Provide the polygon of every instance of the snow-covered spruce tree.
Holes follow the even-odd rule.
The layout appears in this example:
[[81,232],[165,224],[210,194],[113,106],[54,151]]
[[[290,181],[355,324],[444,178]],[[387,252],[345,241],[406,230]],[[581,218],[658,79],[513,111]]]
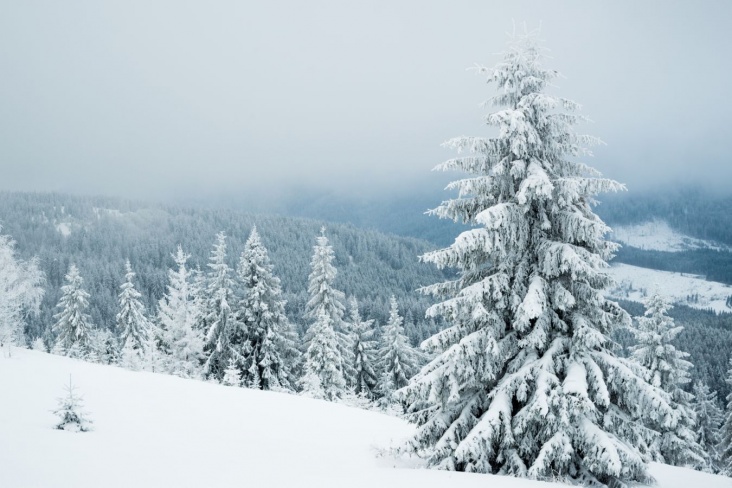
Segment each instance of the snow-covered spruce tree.
[[404,331],[403,319],[399,314],[398,305],[395,296],[390,297],[390,314],[387,324],[383,327],[378,355],[381,374],[379,384],[379,391],[387,400],[391,398],[394,391],[407,385],[410,378],[419,370],[420,362],[420,354],[412,348]]
[[293,370],[298,354],[294,338],[294,332],[285,314],[285,302],[282,298],[280,281],[273,273],[273,266],[270,262],[267,250],[263,244],[255,227],[251,232],[241,256],[237,272],[243,295],[238,307],[237,327],[230,339],[230,346],[242,356],[244,362],[242,379],[249,387],[268,390],[273,389],[295,389],[295,380]]
[[722,411],[718,404],[717,391],[710,391],[709,387],[701,381],[694,382],[693,390],[694,398],[693,407],[696,417],[696,430],[698,443],[707,454],[708,464],[704,467],[709,471],[715,471],[717,467],[719,458],[717,450],[720,440],[720,427],[724,419]]
[[121,286],[121,290],[119,294],[119,311],[116,317],[116,325],[119,332],[120,342],[122,346],[123,350],[128,347],[137,352],[141,359],[144,355],[144,350],[151,332],[151,326],[145,314],[145,306],[140,302],[141,295],[135,288],[133,281],[136,275],[133,271],[129,259],[125,264],[125,281]]
[[37,351],[40,352],[48,352],[45,344],[42,338],[41,337],[37,337],[32,341],[31,346],[31,350]]
[[233,298],[231,271],[226,261],[226,237],[224,233],[220,232],[211,254],[208,266],[210,270],[207,276],[207,287],[205,293],[205,305],[203,319],[204,330],[206,334],[204,348],[204,352],[207,357],[204,366],[204,373],[207,377],[216,379],[220,381],[223,377],[231,352],[229,345],[229,338],[232,319],[231,314],[230,302]]
[[54,331],[57,335],[54,350],[70,356],[84,358],[91,352],[90,343],[91,323],[86,310],[89,304],[89,295],[83,288],[83,279],[75,265],[71,264],[65,278],[66,284],[61,287],[62,295],[57,306],[62,310],[53,317],[57,320],[54,326]]
[[160,342],[158,338],[162,336],[162,333],[157,324],[151,323],[151,332],[144,347],[144,353],[142,357],[142,369],[151,372],[168,372],[167,365],[168,367],[167,358],[159,347]]
[[76,393],[76,388],[73,384],[70,377],[69,383],[65,388],[66,394],[58,399],[58,407],[52,412],[59,418],[59,422],[55,426],[56,429],[76,432],[86,432],[92,430],[92,422],[88,417],[88,413],[83,410],[83,404],[82,397]]
[[124,343],[119,354],[118,365],[123,368],[132,371],[138,371],[143,369],[143,359],[144,351],[134,348],[131,341]]
[[97,359],[101,364],[117,364],[119,361],[121,352],[116,335],[111,331],[107,329],[92,329],[90,332],[90,347],[94,352]]
[[235,360],[232,358],[230,358],[227,365],[227,369],[225,370],[223,380],[222,378],[222,383],[228,386],[234,386],[238,387],[242,385],[241,371]]
[[689,371],[693,366],[687,359],[689,354],[678,350],[670,343],[684,328],[680,326],[675,326],[673,319],[667,315],[670,305],[666,299],[656,292],[645,300],[645,314],[637,319],[638,327],[632,330],[638,344],[631,349],[631,357],[643,367],[648,381],[669,394],[671,398],[671,404],[678,414],[678,420],[675,425],[666,427],[653,420],[647,421],[646,425],[662,434],[650,445],[650,453],[654,460],[678,466],[702,466],[707,464],[703,450],[696,441],[696,434],[694,430],[696,419],[691,403],[694,396],[681,388],[689,382]]
[[363,320],[360,315],[357,301],[355,297],[351,297],[350,302],[350,328],[353,346],[354,364],[354,393],[369,399],[373,399],[376,395],[376,389],[378,381],[378,377],[375,366],[376,364],[376,357],[375,342],[372,340],[373,336],[373,326],[374,320]]
[[[724,420],[720,434],[720,443],[718,449],[720,460],[720,469],[721,473],[732,477],[732,391],[726,397],[727,404],[724,414]],[[730,358],[729,364],[729,368],[726,379],[726,383],[732,387],[732,358]]]
[[[325,227],[322,227],[320,236],[317,237],[311,262],[311,272],[309,276],[308,291],[310,297],[306,307],[304,318],[314,321],[318,320],[321,313],[326,314],[330,319],[338,340],[338,349],[342,362],[336,366],[342,370],[344,378],[349,385],[353,385],[355,372],[353,362],[352,346],[348,331],[348,326],[343,319],[345,308],[345,294],[333,286],[338,271],[333,264],[334,256],[333,249],[325,235]],[[309,329],[305,335],[304,342],[307,349],[313,334]]]
[[194,281],[192,274],[187,267],[187,262],[190,256],[183,251],[182,247],[178,246],[176,253],[172,255],[177,268],[168,271],[169,283],[165,294],[158,304],[158,319],[160,331],[160,348],[165,354],[163,361],[165,370],[172,374],[187,378],[200,376],[201,364],[203,360],[203,338],[198,325],[201,320],[201,308],[200,291]]
[[397,396],[409,405],[410,418],[420,426],[404,448],[427,458],[430,465],[444,469],[490,473],[600,485],[649,479],[643,457],[632,445],[639,439],[653,436],[637,419],[652,418],[662,425],[674,425],[677,416],[663,391],[646,383],[633,363],[616,357],[609,335],[615,327],[630,325],[630,318],[618,304],[605,299],[601,291],[613,281],[604,269],[616,246],[603,238],[608,229],[591,208],[595,194],[624,188],[573,158],[590,153],[585,147],[597,139],[576,134],[572,126],[581,121],[576,103],[543,92],[558,73],[543,66],[542,47],[534,33],[513,37],[502,61],[492,69],[481,69],[501,90],[489,103],[504,107],[486,117],[488,125],[497,127],[497,138],[460,137],[445,144],[468,153],[437,167],[469,174],[448,186],[459,193],[431,213],[476,227],[460,234],[450,247],[425,254],[422,259],[441,268],[452,267],[460,271],[457,279],[425,287],[423,291],[443,300],[428,309],[428,316],[444,318],[446,327],[421,345],[437,355]]
[[25,343],[23,332],[26,314],[37,312],[44,293],[42,286],[44,282],[43,273],[39,270],[37,258],[25,262],[15,256],[14,242],[6,235],[0,235],[0,344],[8,347]]
[[304,374],[299,383],[304,394],[316,398],[323,398],[332,401],[342,396],[346,391],[346,384],[341,369],[337,367],[341,362],[337,337],[332,325],[332,318],[324,312],[321,312],[317,320],[311,327],[311,339],[305,354]]

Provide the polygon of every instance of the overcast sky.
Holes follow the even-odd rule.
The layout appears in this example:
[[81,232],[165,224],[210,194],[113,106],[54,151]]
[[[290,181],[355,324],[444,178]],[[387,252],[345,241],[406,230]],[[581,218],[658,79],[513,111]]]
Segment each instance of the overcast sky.
[[487,135],[479,106],[494,90],[466,68],[476,63],[494,65],[514,21],[540,25],[553,58],[550,64],[563,72],[556,93],[580,102],[594,123],[586,130],[607,141],[590,164],[637,189],[649,181],[703,181],[721,184],[732,181],[730,69],[732,2],[632,1],[363,1],[130,1],[48,2],[0,0],[0,189],[65,191],[143,197],[200,196],[311,186],[366,192],[412,186],[427,176],[434,165],[453,155],[439,144],[456,135]]

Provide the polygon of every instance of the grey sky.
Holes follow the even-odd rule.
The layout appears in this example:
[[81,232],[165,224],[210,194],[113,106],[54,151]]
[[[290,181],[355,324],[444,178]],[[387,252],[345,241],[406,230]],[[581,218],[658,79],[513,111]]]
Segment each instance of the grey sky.
[[432,167],[452,154],[438,145],[452,136],[486,134],[478,104],[493,92],[482,79],[465,69],[475,63],[493,65],[514,20],[543,26],[542,33],[553,53],[553,65],[563,72],[558,93],[584,104],[584,113],[596,122],[587,130],[608,142],[591,163],[607,174],[637,187],[658,175],[664,180],[731,182],[732,106],[729,94],[732,2],[631,1],[433,2],[203,1],[44,2],[0,0],[0,189],[50,190],[162,197],[191,193],[198,196],[307,185],[363,191],[407,185],[427,177]]

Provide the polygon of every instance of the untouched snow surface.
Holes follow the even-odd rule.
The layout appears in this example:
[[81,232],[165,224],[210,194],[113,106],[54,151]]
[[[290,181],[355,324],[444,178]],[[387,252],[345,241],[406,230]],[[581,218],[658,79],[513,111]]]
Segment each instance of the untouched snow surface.
[[711,241],[707,241],[687,236],[674,230],[664,220],[655,220],[640,224],[614,227],[610,239],[630,246],[645,250],[676,252],[698,249],[730,250],[728,246]]
[[614,278],[617,285],[607,291],[607,295],[614,298],[631,300],[641,302],[646,295],[657,291],[668,298],[673,302],[700,309],[712,309],[718,312],[732,313],[732,309],[726,306],[727,297],[732,296],[732,286],[718,282],[706,281],[703,277],[684,273],[662,271],[618,263],[612,265],[609,271]]
[[[40,352],[14,349],[9,359],[5,350],[0,358],[0,382],[3,398],[0,407],[0,485],[4,488],[47,487],[173,487],[339,487],[360,488],[411,487],[428,488],[461,487],[525,488],[558,487],[563,485],[504,477],[415,469],[421,464],[415,460],[378,457],[376,448],[386,446],[408,434],[413,428],[398,418],[292,395],[235,388],[143,372],[130,372],[115,367],[96,365]],[[94,432],[74,433],[52,429],[56,417],[51,413],[70,375],[84,398],[85,407],[94,422]],[[732,488],[732,479],[654,464],[651,469],[661,488]]]

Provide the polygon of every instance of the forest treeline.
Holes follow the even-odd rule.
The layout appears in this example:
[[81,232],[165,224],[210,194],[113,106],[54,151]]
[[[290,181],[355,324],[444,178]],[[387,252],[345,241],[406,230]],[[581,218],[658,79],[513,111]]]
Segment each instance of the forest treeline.
[[614,261],[636,266],[673,272],[701,275],[710,281],[732,284],[732,253],[723,250],[701,249],[673,252],[640,249],[630,246],[624,245],[618,251]]
[[[168,269],[174,266],[173,255],[179,244],[191,255],[188,266],[205,270],[208,257],[218,231],[224,231],[228,237],[228,264],[233,268],[252,228],[256,224],[282,284],[287,316],[301,334],[305,327],[301,319],[308,297],[306,287],[312,248],[323,222],[269,215],[252,215],[240,210],[191,208],[146,203],[106,197],[73,196],[60,194],[2,192],[0,196],[0,223],[3,233],[13,237],[19,257],[26,259],[36,256],[46,279],[45,292],[39,314],[28,318],[26,336],[37,337],[52,323],[64,278],[71,264],[76,264],[92,297],[89,314],[95,326],[110,329],[114,326],[120,282],[124,282],[125,262],[128,258],[136,273],[142,302],[148,310],[154,310],[165,291]],[[362,315],[383,325],[389,316],[390,296],[395,295],[405,319],[405,330],[415,345],[436,331],[437,324],[424,320],[424,312],[430,303],[428,298],[414,291],[419,288],[451,274],[421,262],[416,258],[433,247],[418,239],[392,236],[343,224],[327,224],[327,232],[335,254],[334,264],[339,270],[335,285],[348,296],[357,296]]]
[[[52,323],[64,278],[70,263],[77,263],[92,298],[89,311],[94,325],[113,329],[118,306],[119,285],[124,281],[124,264],[128,257],[137,274],[138,287],[147,310],[154,311],[165,290],[168,269],[174,266],[172,255],[179,243],[191,254],[190,267],[204,269],[217,231],[226,228],[231,251],[227,258],[233,267],[252,225],[256,223],[282,281],[287,315],[302,335],[306,326],[301,319],[307,300],[307,279],[312,246],[322,223],[314,220],[250,214],[240,211],[216,209],[197,209],[153,204],[106,197],[84,197],[59,194],[0,192],[0,221],[4,231],[16,241],[18,254],[24,258],[37,257],[47,280],[40,315],[28,317],[27,337],[38,337]],[[446,277],[450,273],[419,262],[417,256],[432,248],[430,244],[416,239],[390,236],[344,224],[327,224],[335,254],[335,264],[339,271],[335,284],[349,296],[357,296],[362,315],[381,324],[386,323],[389,313],[389,297],[394,294],[405,316],[405,331],[414,346],[437,331],[439,325],[423,318],[431,299],[416,292],[417,288]],[[691,371],[692,378],[706,383],[723,398],[731,391],[724,380],[729,352],[732,348],[732,314],[723,314],[676,305],[669,313],[685,329],[673,343],[690,354],[695,367]],[[629,264],[690,273],[702,273],[682,258],[688,254],[717,256],[722,253],[710,250],[669,253],[624,248],[618,253]],[[621,304],[632,316],[642,315],[642,305],[622,300]],[[635,342],[631,335],[620,331],[615,339],[627,348]],[[638,257],[658,255],[667,261],[646,261]],[[57,227],[63,224],[69,226],[67,237]],[[676,263],[665,268],[662,262]]]
[[[690,371],[690,375],[693,381],[700,381],[706,383],[713,391],[717,391],[720,399],[725,398],[731,391],[732,386],[725,381],[725,375],[729,367],[729,356],[732,349],[732,314],[728,313],[719,314],[711,310],[701,310],[678,304],[670,309],[668,313],[675,321],[677,325],[684,327],[683,331],[673,340],[673,344],[680,349],[689,353],[690,359],[694,366]],[[627,330],[620,329],[615,332],[614,338],[624,350],[626,354],[636,342],[632,334]],[[637,302],[621,300],[620,305],[632,316],[641,316],[644,310],[643,305]]]

